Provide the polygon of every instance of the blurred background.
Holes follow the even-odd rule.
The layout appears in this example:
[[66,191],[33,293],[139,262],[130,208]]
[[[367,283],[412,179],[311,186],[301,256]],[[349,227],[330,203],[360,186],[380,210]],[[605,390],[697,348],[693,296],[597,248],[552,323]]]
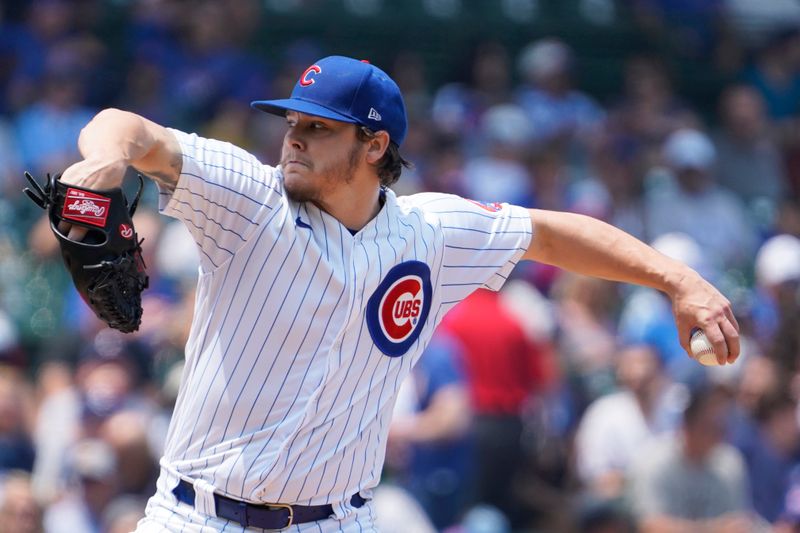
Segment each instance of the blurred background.
[[153,488],[168,422],[177,393],[197,274],[196,251],[183,227],[155,213],[156,189],[150,182],[136,220],[151,278],[141,331],[128,337],[102,327],[73,290],[40,210],[22,195],[24,169],[40,177],[76,161],[78,131],[101,108],[113,106],[136,112],[159,123],[236,143],[275,164],[285,124],[249,109],[249,100],[288,95],[298,75],[318,57],[336,53],[368,59],[393,75],[406,97],[411,131],[401,151],[417,165],[396,184],[398,194],[443,190],[478,200],[584,213],[611,222],[700,271],[732,300],[743,335],[742,357],[733,366],[706,368],[688,359],[680,347],[666,297],[657,292],[575,276],[543,265],[521,263],[501,293],[477,292],[450,313],[398,398],[383,481],[375,496],[383,532],[467,532],[800,531],[800,291],[800,2],[796,0],[198,0],[20,0],[0,3],[0,525],[0,532],[120,533],[133,529]]

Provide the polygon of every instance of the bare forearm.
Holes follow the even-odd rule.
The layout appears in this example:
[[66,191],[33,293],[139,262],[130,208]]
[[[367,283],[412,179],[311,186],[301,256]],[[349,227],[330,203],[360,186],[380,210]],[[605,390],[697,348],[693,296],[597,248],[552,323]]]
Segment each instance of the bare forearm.
[[616,281],[649,286],[668,293],[679,283],[682,277],[694,273],[688,267],[667,257],[623,231],[596,219],[578,214],[537,210],[530,210],[534,227],[534,234],[530,247],[523,258],[553,265],[581,274]]
[[132,164],[148,154],[156,142],[156,138],[146,126],[143,118],[132,113],[114,109],[105,109],[96,115],[81,131],[78,141],[79,150],[84,159],[112,159],[121,161],[127,164]]
[[616,281],[648,286],[665,292],[671,299],[680,341],[687,353],[691,353],[690,340],[692,329],[699,328],[703,330],[714,348],[719,363],[733,363],[740,353],[738,326],[729,301],[716,289],[689,267],[662,254],[628,234],[601,221],[578,214],[538,210],[530,210],[533,227],[533,238],[524,258],[557,266],[577,273]]
[[[180,174],[182,159],[180,147],[172,134],[163,127],[135,114],[117,109],[106,109],[97,114],[83,129],[78,140],[78,147],[84,159],[92,168],[121,169],[131,165],[168,187],[174,188]],[[98,182],[104,181],[103,185],[110,185],[107,178],[102,180],[98,178]],[[93,183],[86,183],[87,186],[100,185]]]

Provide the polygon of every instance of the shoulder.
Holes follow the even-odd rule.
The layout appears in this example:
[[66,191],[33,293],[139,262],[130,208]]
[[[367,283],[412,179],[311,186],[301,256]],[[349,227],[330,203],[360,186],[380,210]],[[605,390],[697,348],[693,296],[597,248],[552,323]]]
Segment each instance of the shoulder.
[[230,142],[216,139],[203,137],[195,133],[191,133],[171,128],[166,129],[173,134],[179,145],[184,159],[195,165],[206,167],[210,170],[227,171],[237,174],[252,175],[261,174],[275,180],[281,180],[280,168],[262,163],[256,155]]
[[398,197],[397,202],[401,209],[407,212],[417,211],[433,219],[440,219],[445,218],[449,215],[475,215],[490,218],[498,218],[510,204],[495,202],[481,202],[461,197],[453,194],[427,192]]
[[397,205],[406,210],[417,209],[425,211],[434,212],[437,210],[437,204],[456,201],[460,199],[457,195],[444,193],[426,192],[402,196],[396,196]]
[[417,194],[395,197],[398,214],[409,222],[420,222],[430,224],[439,225],[439,212],[446,211],[452,207],[454,199],[459,197],[450,194],[430,193],[419,193]]

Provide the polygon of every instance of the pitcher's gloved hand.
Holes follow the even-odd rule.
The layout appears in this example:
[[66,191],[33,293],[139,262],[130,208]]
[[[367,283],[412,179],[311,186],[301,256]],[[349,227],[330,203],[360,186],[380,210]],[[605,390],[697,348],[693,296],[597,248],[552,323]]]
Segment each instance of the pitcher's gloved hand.
[[[98,317],[113,328],[126,333],[138,330],[142,318],[141,292],[149,285],[141,252],[141,244],[135,231],[132,220],[143,188],[143,181],[141,175],[139,190],[130,206],[121,189],[93,190],[62,183],[59,175],[49,176],[43,187],[26,171],[25,176],[30,184],[24,191],[36,204],[47,211],[51,228],[59,242],[63,259],[81,296]],[[87,234],[80,240],[72,240],[58,229],[62,223],[86,228]]]

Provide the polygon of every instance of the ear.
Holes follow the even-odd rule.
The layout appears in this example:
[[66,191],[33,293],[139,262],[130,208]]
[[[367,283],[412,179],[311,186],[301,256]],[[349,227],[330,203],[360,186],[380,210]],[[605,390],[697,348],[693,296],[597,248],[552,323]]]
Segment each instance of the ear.
[[366,162],[373,165],[378,163],[385,153],[388,148],[390,140],[388,132],[382,130],[375,133],[374,137],[373,137],[367,141],[367,147]]

